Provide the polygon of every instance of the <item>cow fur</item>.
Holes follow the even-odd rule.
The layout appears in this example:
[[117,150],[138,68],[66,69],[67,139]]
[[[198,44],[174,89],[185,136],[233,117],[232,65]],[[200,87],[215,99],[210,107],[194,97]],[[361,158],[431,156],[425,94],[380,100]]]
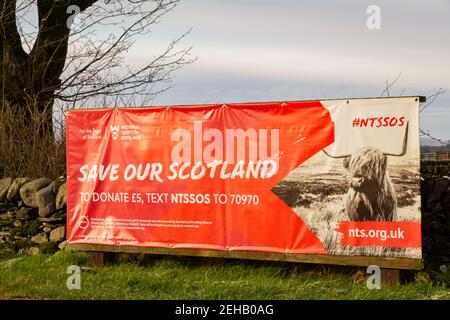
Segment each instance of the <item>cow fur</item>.
[[350,187],[344,198],[345,210],[351,221],[394,221],[397,208],[397,197],[387,169],[387,158],[382,151],[374,147],[365,147],[350,156],[344,158],[344,166],[348,171],[350,178]]

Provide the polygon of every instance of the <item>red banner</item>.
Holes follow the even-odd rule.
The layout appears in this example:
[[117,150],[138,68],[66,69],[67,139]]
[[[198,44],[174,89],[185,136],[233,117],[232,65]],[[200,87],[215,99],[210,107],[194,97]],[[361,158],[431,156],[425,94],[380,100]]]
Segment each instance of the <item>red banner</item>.
[[[315,186],[302,191],[303,177],[289,178],[303,168],[304,161],[313,164],[316,157],[327,157],[321,151],[335,142],[336,122],[326,104],[320,101],[304,102],[263,103],[121,109],[78,110],[67,112],[67,160],[68,194],[67,239],[70,244],[95,244],[152,247],[304,253],[333,253],[323,237],[323,233],[308,222],[313,221],[301,215],[315,209],[308,205],[312,199],[303,200]],[[343,241],[348,245],[360,246],[361,242]],[[385,245],[386,243],[368,242],[364,245]],[[405,130],[391,127],[382,130]]]

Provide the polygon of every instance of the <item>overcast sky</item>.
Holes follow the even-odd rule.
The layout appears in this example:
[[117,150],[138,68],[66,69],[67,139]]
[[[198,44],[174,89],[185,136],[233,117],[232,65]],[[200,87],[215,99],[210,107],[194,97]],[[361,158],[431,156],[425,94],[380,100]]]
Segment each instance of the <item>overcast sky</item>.
[[[315,99],[379,96],[387,79],[394,79],[401,72],[400,80],[391,91],[391,95],[430,95],[441,87],[448,91],[421,115],[421,127],[439,137],[450,139],[450,0],[410,1],[405,0],[387,1],[344,0],[340,1],[266,0],[184,0],[174,11],[164,18],[151,35],[138,41],[128,57],[129,61],[146,61],[161,46],[191,28],[191,32],[182,44],[193,47],[193,54],[199,58],[195,63],[177,72],[174,79],[175,87],[154,100],[155,105]],[[369,30],[365,24],[369,15],[365,12],[370,4],[381,8],[381,30]]]

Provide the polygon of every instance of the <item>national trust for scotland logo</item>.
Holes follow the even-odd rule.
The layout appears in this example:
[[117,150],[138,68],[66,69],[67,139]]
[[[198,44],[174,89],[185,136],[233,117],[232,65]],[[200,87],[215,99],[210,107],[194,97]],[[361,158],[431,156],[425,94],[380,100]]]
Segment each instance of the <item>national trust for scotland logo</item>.
[[118,124],[117,126],[111,125],[110,128],[111,135],[113,140],[118,140],[120,127]]

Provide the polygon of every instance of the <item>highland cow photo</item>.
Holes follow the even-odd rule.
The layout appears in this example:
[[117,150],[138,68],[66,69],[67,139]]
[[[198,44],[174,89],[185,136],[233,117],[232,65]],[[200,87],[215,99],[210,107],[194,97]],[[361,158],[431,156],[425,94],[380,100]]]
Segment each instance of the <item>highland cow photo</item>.
[[[405,235],[397,230],[377,230],[372,230],[380,240],[377,245],[342,245],[343,231],[339,227],[342,222],[413,222],[420,226],[420,185],[418,136],[411,133],[417,129],[417,102],[407,106],[407,97],[397,100],[368,100],[336,101],[323,101],[330,111],[335,125],[335,142],[300,165],[274,187],[273,191],[306,223],[308,227],[321,241],[331,254],[421,258],[421,248],[401,248],[390,245],[389,238],[400,238]],[[420,228],[416,228],[417,234],[411,235],[420,237]],[[349,236],[358,237],[356,229]],[[361,239],[370,235],[360,235]]]

